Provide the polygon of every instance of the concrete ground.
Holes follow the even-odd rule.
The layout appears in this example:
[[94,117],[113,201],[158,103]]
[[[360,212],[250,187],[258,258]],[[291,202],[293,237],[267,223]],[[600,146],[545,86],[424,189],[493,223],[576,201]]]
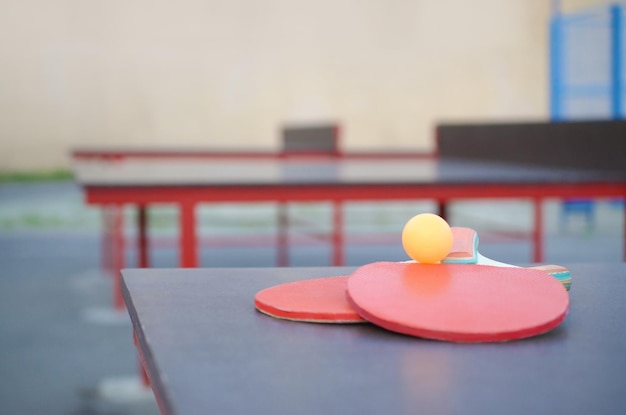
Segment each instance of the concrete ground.
[[[0,184],[0,400],[3,414],[105,414],[157,414],[158,410],[151,393],[126,395],[137,379],[137,363],[128,316],[111,313],[111,278],[100,270],[100,216],[98,210],[84,206],[81,191],[71,182],[40,184]],[[201,207],[202,267],[273,267],[276,252],[271,242],[275,229],[275,211],[272,205],[238,205],[223,204]],[[561,202],[556,200],[545,203],[546,233],[546,262],[565,265],[577,262],[621,262],[623,253],[624,209],[622,204],[608,199],[595,203],[592,221],[580,213],[563,214]],[[459,202],[452,205],[449,219],[452,225],[473,227],[479,231],[482,254],[500,261],[521,264],[529,264],[531,247],[526,235],[531,225],[531,206],[525,201],[487,201]],[[346,227],[349,234],[346,256],[348,265],[359,265],[378,260],[406,260],[398,239],[404,222],[416,213],[435,210],[433,203],[408,201],[403,203],[370,204],[350,204],[345,207]],[[326,245],[303,235],[312,222],[317,229],[329,230],[330,211],[327,205],[293,205],[293,217],[308,219],[306,225],[300,225],[290,257],[292,266],[329,266],[330,251]],[[176,210],[165,206],[150,211],[151,235],[155,240],[150,257],[155,267],[176,267]],[[127,210],[127,234],[132,237],[133,211]],[[129,266],[135,263],[133,250],[128,255]],[[243,235],[248,243],[241,244]]]

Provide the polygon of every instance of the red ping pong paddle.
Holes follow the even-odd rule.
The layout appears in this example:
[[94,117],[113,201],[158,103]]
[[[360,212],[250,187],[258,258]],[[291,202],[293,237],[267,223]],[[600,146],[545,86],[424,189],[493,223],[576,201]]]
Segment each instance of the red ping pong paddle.
[[255,307],[263,313],[281,319],[309,322],[324,323],[362,323],[366,321],[355,312],[353,308],[349,305],[346,298],[347,276],[338,276],[305,280],[282,284],[268,288],[258,292],[255,297]]
[[569,297],[562,284],[542,271],[520,268],[507,268],[476,265],[400,263],[380,262],[363,266],[355,271],[348,279],[347,290],[348,301],[360,316],[377,325],[391,331],[425,338],[458,342],[498,342],[520,339],[545,333],[557,327],[565,318],[569,307]]

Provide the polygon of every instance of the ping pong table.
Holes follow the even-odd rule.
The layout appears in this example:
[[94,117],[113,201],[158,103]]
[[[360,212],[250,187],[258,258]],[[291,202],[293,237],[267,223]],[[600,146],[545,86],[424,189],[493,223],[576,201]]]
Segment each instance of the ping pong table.
[[623,387],[626,382],[626,334],[621,317],[626,314],[626,278],[626,263],[605,264],[566,264],[573,276],[570,314],[558,328],[544,335],[510,343],[463,344],[424,340],[392,333],[369,324],[335,325],[303,323],[275,319],[255,311],[254,295],[262,289],[282,283],[311,278],[349,274],[354,268],[343,267],[301,268],[128,269],[123,271],[123,292],[135,332],[141,362],[148,374],[153,392],[163,414],[187,415],[213,413],[226,414],[316,414],[331,413],[354,414],[483,414],[487,413],[524,414],[555,414],[623,413],[626,403]]
[[[542,262],[543,202],[545,198],[601,198],[626,196],[626,173],[515,165],[490,162],[451,160],[445,158],[363,157],[245,157],[241,155],[222,154],[214,159],[138,158],[120,161],[102,160],[79,160],[74,163],[75,178],[84,191],[86,203],[103,206],[135,205],[140,209],[137,231],[140,267],[148,267],[145,207],[155,204],[174,204],[179,209],[179,266],[185,267],[199,267],[196,208],[200,203],[232,202],[315,202],[328,201],[338,205],[350,201],[382,201],[426,199],[435,200],[442,206],[453,200],[491,198],[498,199],[525,198],[533,202],[533,262]],[[333,250],[333,265],[343,265],[343,224],[342,209],[335,209],[332,240]],[[122,305],[121,299],[117,293],[115,304]]]

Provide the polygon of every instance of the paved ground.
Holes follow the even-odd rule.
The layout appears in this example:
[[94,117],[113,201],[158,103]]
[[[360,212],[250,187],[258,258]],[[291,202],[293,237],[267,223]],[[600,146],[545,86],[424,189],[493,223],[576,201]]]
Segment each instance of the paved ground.
[[[110,320],[111,278],[99,270],[99,212],[83,206],[81,191],[69,182],[42,184],[0,184],[0,396],[4,414],[155,414],[159,412],[150,394],[139,400],[124,399],[122,392],[107,394],[107,386],[125,379],[135,380],[137,362],[127,315]],[[202,207],[202,232],[206,245],[201,258],[203,266],[227,267],[238,266],[270,266],[274,265],[275,251],[270,242],[274,229],[274,211],[271,205],[220,205]],[[547,236],[546,262],[567,265],[574,262],[622,261],[623,206],[609,200],[595,204],[594,220],[590,224],[580,213],[563,217],[559,200],[545,204]],[[531,207],[524,201],[503,202],[483,201],[479,203],[457,203],[452,207],[450,221],[454,225],[475,227],[480,232],[482,254],[501,261],[524,264],[530,261],[530,243],[519,236],[529,230]],[[358,265],[377,260],[406,260],[397,238],[404,222],[414,214],[435,208],[431,203],[406,202],[390,204],[355,204],[346,207],[347,227],[351,235],[347,255],[348,265]],[[157,241],[151,257],[156,267],[176,267],[176,213],[172,208],[164,207],[151,212],[151,233]],[[295,266],[329,265],[330,250],[325,246],[299,236],[300,245],[291,250],[291,264]],[[325,206],[294,206],[293,214],[328,230],[329,209]],[[231,236],[249,235],[247,247],[231,241]],[[378,244],[366,244],[374,233]],[[127,259],[132,266],[134,259],[132,251]],[[132,214],[129,210],[127,223],[132,223]]]

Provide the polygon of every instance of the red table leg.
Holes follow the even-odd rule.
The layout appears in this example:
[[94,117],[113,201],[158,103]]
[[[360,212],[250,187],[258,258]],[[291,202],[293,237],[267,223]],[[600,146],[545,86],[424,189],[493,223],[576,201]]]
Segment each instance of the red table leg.
[[150,387],[150,380],[146,371],[143,361],[144,361],[136,332],[137,331],[133,330],[133,341],[136,347],[138,354],[138,367],[139,375],[142,385],[146,387]]
[[533,262],[538,263],[543,262],[544,258],[543,251],[543,198],[536,198],[533,200],[534,208],[534,218],[533,241]]
[[333,213],[333,232],[332,236],[333,252],[332,266],[340,266],[344,265],[344,249],[343,210],[341,201],[334,200],[332,205]]
[[180,223],[180,229],[179,260],[181,268],[193,268],[198,266],[197,246],[195,208],[196,204],[193,202],[187,202],[180,203],[180,215],[179,219]]
[[112,223],[111,229],[112,233],[111,238],[112,242],[111,246],[112,250],[113,276],[113,298],[114,308],[118,310],[124,310],[125,306],[121,290],[121,271],[125,266],[125,243],[124,226],[123,205],[111,207]]

